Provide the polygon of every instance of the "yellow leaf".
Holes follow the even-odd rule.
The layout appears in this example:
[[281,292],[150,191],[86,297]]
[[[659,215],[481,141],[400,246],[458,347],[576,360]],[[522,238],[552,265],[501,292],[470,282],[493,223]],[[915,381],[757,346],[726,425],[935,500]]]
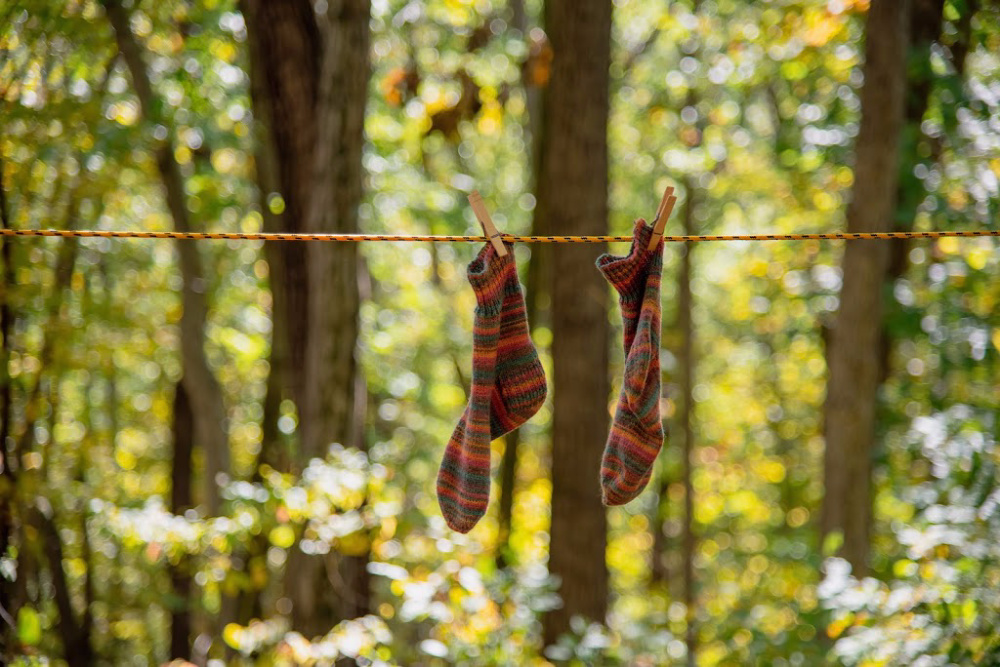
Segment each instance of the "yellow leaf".
[[185,146],[178,146],[175,150],[175,158],[179,165],[183,165],[189,163],[191,160],[192,155],[190,149]]
[[975,270],[982,270],[986,265],[989,255],[989,251],[981,247],[977,247],[968,253],[966,260],[969,266]]
[[959,249],[959,242],[957,238],[953,237],[940,238],[938,242],[938,246],[942,252],[949,254],[956,254]]
[[269,541],[274,545],[281,548],[289,548],[294,544],[295,538],[294,530],[289,526],[284,525],[276,527],[269,532]]
[[223,639],[228,646],[235,649],[240,649],[240,636],[243,630],[243,627],[235,623],[228,623],[224,628],[222,633]]

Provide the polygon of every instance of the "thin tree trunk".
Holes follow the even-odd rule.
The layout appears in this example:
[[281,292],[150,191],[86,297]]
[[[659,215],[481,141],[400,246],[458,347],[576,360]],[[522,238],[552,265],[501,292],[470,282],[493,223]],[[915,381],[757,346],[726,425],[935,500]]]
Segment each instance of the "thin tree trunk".
[[[11,245],[12,239],[5,237],[0,240],[0,261],[2,265],[3,279],[0,285],[0,458],[0,471],[8,483],[12,483],[13,470],[11,456],[12,452],[8,447],[8,437],[11,433],[10,425],[12,414],[12,390],[9,372],[10,340],[10,333],[13,329],[12,325],[13,311],[11,307],[11,289],[15,283]],[[9,210],[3,178],[4,166],[0,155],[0,226],[5,229],[10,228]],[[5,583],[0,586],[0,597],[6,587]],[[5,499],[10,489],[4,488],[3,495]],[[6,532],[7,526],[5,518],[2,530]],[[6,499],[4,501],[4,517],[6,517]],[[3,532],[0,537],[6,539],[7,533]],[[4,541],[0,546],[5,547],[8,542]]]
[[65,570],[63,566],[63,551],[62,540],[59,534],[55,518],[40,509],[35,508],[32,512],[35,526],[39,534],[51,575],[55,603],[59,613],[57,627],[60,638],[63,644],[64,658],[70,667],[86,667],[94,663],[94,653],[87,630],[77,619],[73,607]]
[[[193,410],[196,442],[205,452],[204,502],[209,515],[218,515],[222,500],[216,480],[229,471],[228,429],[226,410],[220,385],[208,363],[204,348],[208,306],[206,293],[208,286],[198,249],[193,240],[178,240],[176,245],[183,282],[182,310],[180,333],[183,380]],[[139,45],[129,26],[129,14],[119,0],[104,0],[107,16],[114,30],[119,49],[130,72],[144,117],[148,120],[172,128],[171,119],[165,116],[163,101],[154,93]],[[175,158],[172,132],[168,130],[167,137],[154,152],[175,230],[183,233],[193,231],[186,204],[183,175]]]
[[[684,520],[682,534],[683,597],[686,611],[686,662],[691,667],[696,664],[697,641],[696,614],[696,583],[694,565],[696,550],[696,538],[694,510],[693,461],[695,446],[694,416],[695,410],[693,391],[697,361],[694,350],[695,333],[693,315],[694,305],[692,287],[692,272],[694,244],[687,243],[684,249],[678,281],[678,330],[681,337],[679,355],[681,401],[679,419],[683,441],[682,462],[682,476],[684,492]],[[686,197],[682,218],[684,235],[695,235],[694,213],[697,202],[696,188],[691,176],[687,175],[683,181]],[[694,108],[699,100],[699,93],[692,87],[687,94],[686,106]],[[699,118],[696,125],[699,145],[704,132],[705,119]],[[697,15],[701,8],[701,0],[693,0],[692,13]],[[700,60],[703,56],[700,43],[693,57]]]
[[[80,622],[80,635],[86,643],[93,662],[100,662],[100,656],[92,649],[91,640],[93,629],[93,605],[95,598],[94,583],[93,550],[88,526],[90,513],[89,508],[85,507],[81,510],[80,519],[81,543],[81,559],[85,567],[83,587],[83,610]],[[83,471],[81,466],[78,479],[83,482]]]
[[[9,367],[13,311],[11,307],[11,290],[14,284],[13,259],[11,249],[11,239],[4,237],[0,242],[0,259],[3,279],[0,283],[0,553],[6,554],[13,541],[17,527],[13,500],[16,494],[16,476],[13,466],[16,456],[16,449],[11,438],[12,401],[13,397]],[[10,620],[17,616],[17,584],[0,577],[0,607]],[[2,157],[0,155],[0,224],[4,228],[10,228],[9,212],[5,185],[3,181],[4,167]],[[2,623],[0,633],[4,650],[12,643],[13,637],[9,623]]]
[[[561,246],[553,255],[552,285],[553,373],[552,494],[549,571],[561,578],[562,607],[545,615],[543,627],[546,645],[568,630],[570,619],[577,614],[603,623],[608,605],[608,575],[606,563],[607,521],[601,498],[598,473],[609,424],[609,288],[594,263],[605,247],[595,244]],[[602,0],[548,0],[545,5],[545,22],[555,55],[546,98],[539,187],[550,234],[607,234],[608,225],[608,137],[611,4]]]
[[[926,194],[926,190],[912,168],[920,159],[917,151],[919,143],[928,140],[920,128],[928,107],[935,77],[931,65],[931,49],[935,41],[940,39],[943,20],[944,0],[912,0],[913,4],[910,20],[911,43],[909,51],[905,97],[905,118],[900,175],[896,195],[896,209],[900,213],[893,228],[899,231],[912,230],[917,207]],[[900,277],[906,270],[910,243],[906,238],[892,241],[888,278],[890,282]],[[888,332],[884,331],[885,343],[882,348],[888,352],[890,345]],[[883,377],[888,369],[885,363]]]
[[[85,567],[83,587],[84,609],[81,623],[83,635],[92,637],[94,623],[94,604],[96,599],[94,550],[89,528],[91,510],[89,506],[84,506],[79,515],[81,539],[81,559]],[[77,454],[76,466],[76,481],[82,488],[89,483],[88,474],[98,442],[98,435],[94,422],[96,407],[93,402],[88,400],[82,415],[84,434],[80,441],[80,450]],[[95,314],[92,285],[92,273],[82,272],[83,283],[81,298],[81,310],[85,319]],[[84,386],[84,396],[91,397],[96,385],[96,373],[88,373]],[[94,650],[94,661],[100,663],[109,657],[103,652]],[[98,216],[102,211],[102,205],[98,209]]]
[[[513,552],[510,548],[509,541],[512,531],[512,522],[518,453],[520,442],[520,428],[505,436],[505,446],[501,462],[499,486],[498,529],[496,560],[497,567],[504,568],[509,564]],[[535,330],[535,319],[538,311],[537,307],[539,286],[537,265],[538,257],[533,253],[529,263],[527,282],[525,292],[525,308],[530,330]],[[541,234],[538,230],[533,228],[532,234]],[[536,267],[533,271],[532,264]]]
[[657,504],[653,511],[653,519],[651,529],[653,536],[653,542],[650,567],[650,584],[654,587],[659,587],[669,592],[669,587],[671,575],[670,566],[670,548],[667,533],[667,528],[669,519],[669,491],[672,480],[671,471],[664,463],[659,473],[657,480]]
[[[502,568],[507,566],[512,553],[509,547],[509,540],[512,530],[512,521],[518,452],[520,444],[520,430],[516,430],[505,436],[505,446],[500,467],[498,521],[498,538],[496,561],[498,567]],[[531,184],[537,193],[540,167],[539,150],[541,138],[543,91],[537,84],[526,76],[522,76],[522,85],[527,100],[526,113],[526,129],[529,134],[531,149],[528,156],[532,176]],[[540,292],[547,289],[548,281],[543,278],[543,267],[547,260],[544,243],[532,247],[526,275],[525,296],[526,315],[532,332],[538,325]],[[523,0],[513,0],[511,4],[512,26],[520,32],[524,41],[528,41],[529,25],[527,12]],[[544,235],[544,224],[536,199],[536,206],[533,212],[531,234]],[[530,73],[525,68],[523,75]]]
[[[25,426],[17,449],[19,457],[33,449],[35,438],[35,423],[42,412],[43,398],[43,389],[46,385],[45,379],[54,359],[60,326],[63,316],[63,300],[65,292],[69,288],[75,268],[79,247],[79,240],[75,238],[65,238],[59,247],[54,272],[54,283],[53,288],[46,301],[47,318],[38,355],[39,369],[37,381],[25,403]],[[64,228],[72,228],[78,208],[78,198],[79,184],[71,192],[64,216]],[[43,457],[43,466],[48,466],[49,462],[47,457]],[[54,415],[54,406],[50,406],[50,410]]]
[[[692,254],[695,244],[686,243],[678,279],[678,331],[681,338],[679,361],[680,404],[678,418],[683,441],[682,472],[684,491],[684,516],[682,550],[684,603],[686,610],[686,626],[687,664],[693,667],[697,648],[695,621],[695,587],[694,564],[695,550],[694,511],[694,489],[692,481],[692,467],[694,444],[693,416],[694,412],[693,393],[693,381],[696,362],[693,347],[694,332],[693,321],[692,269]],[[693,214],[695,205],[693,184],[690,178],[686,178],[684,184],[687,197],[683,214],[683,232],[686,236],[695,234]]]
[[[173,514],[181,515],[193,506],[193,498],[191,480],[194,431],[194,416],[183,381],[176,384],[173,411],[173,456],[172,460],[170,509]],[[191,601],[192,580],[188,570],[187,558],[183,558],[179,564],[170,568],[171,583],[176,601],[170,611],[171,618],[170,635],[170,659],[191,659],[190,639],[192,630]]]
[[[78,618],[73,608],[71,592],[63,561],[63,541],[58,529],[53,505],[46,499],[39,497],[28,511],[48,565],[58,616],[56,627],[63,646],[64,659],[72,667],[82,667],[93,664],[95,657],[90,637],[91,611],[85,607],[82,618]],[[51,432],[58,415],[59,381],[50,377],[59,332],[64,325],[64,295],[71,284],[79,248],[78,239],[66,239],[59,248],[54,271],[54,285],[46,301],[47,316],[41,348],[38,354],[40,370],[36,384],[26,402],[28,417],[19,450],[23,453],[33,447],[36,420],[43,412],[40,406],[47,402]],[[70,192],[65,214],[65,227],[71,227],[76,217],[79,183]],[[42,450],[42,467],[32,474],[37,483],[44,483],[51,460],[49,452],[52,442],[51,438]],[[84,601],[86,606],[90,601],[89,587],[90,576],[87,572],[84,587]]]
[[[685,244],[678,279],[678,306],[676,329],[679,340],[677,353],[680,369],[680,405],[677,417],[683,440],[681,478],[684,490],[681,560],[683,595],[687,610],[687,632],[688,660],[693,660],[695,651],[694,618],[694,578],[693,569],[694,549],[692,465],[691,459],[694,445],[692,392],[695,361],[693,351],[693,302],[691,288],[691,254],[695,245]],[[654,513],[654,536],[652,574],[651,581],[669,587],[667,543],[665,528],[669,515],[669,494],[670,480],[668,471],[665,466],[660,476],[659,501]],[[683,180],[686,197],[682,222],[685,234],[694,234],[693,212],[695,204],[695,190],[690,175]],[[694,88],[689,88],[684,105],[693,108],[699,103],[699,92]],[[697,120],[698,146],[704,133],[705,120],[703,115]],[[642,53],[656,38],[655,30],[644,46],[635,52],[633,58]],[[692,0],[691,14],[697,16],[701,8],[701,0]],[[691,57],[699,61],[702,57],[702,47],[699,42]]]
[[[847,241],[843,261],[843,280],[840,303],[826,353],[829,371],[825,412],[824,498],[822,512],[822,534],[841,533],[843,537],[842,555],[849,561],[857,577],[867,574],[872,506],[871,479],[875,431],[875,412],[880,370],[880,350],[884,284],[887,272],[890,246],[882,241]],[[864,83],[861,92],[861,120],[857,144],[853,197],[847,212],[848,232],[872,232],[891,231],[894,219],[900,155],[900,137],[904,119],[905,79],[910,7],[910,0],[872,0],[868,18]]]

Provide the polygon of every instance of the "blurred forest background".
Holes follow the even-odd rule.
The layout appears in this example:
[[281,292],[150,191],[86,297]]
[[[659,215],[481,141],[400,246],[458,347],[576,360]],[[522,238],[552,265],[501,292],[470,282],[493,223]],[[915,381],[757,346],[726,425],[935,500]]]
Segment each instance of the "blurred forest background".
[[[0,632],[3,661],[16,664],[151,665],[182,659],[198,664],[631,665],[1000,664],[1000,256],[995,239],[667,244],[664,269],[663,404],[667,441],[647,492],[626,507],[605,510],[599,502],[599,462],[622,373],[618,306],[593,263],[602,246],[517,246],[533,332],[551,387],[549,402],[526,426],[494,443],[494,494],[487,517],[467,536],[448,531],[434,498],[434,475],[469,388],[474,298],[464,273],[475,244],[344,243],[3,238],[0,256]],[[465,195],[478,188],[503,232],[552,234],[629,234],[634,218],[651,216],[667,183],[681,196],[666,233],[810,232],[997,228],[1000,169],[1000,4],[992,0],[615,0],[65,0],[9,0],[0,6],[0,210],[3,227],[202,231],[295,231],[479,234]]]

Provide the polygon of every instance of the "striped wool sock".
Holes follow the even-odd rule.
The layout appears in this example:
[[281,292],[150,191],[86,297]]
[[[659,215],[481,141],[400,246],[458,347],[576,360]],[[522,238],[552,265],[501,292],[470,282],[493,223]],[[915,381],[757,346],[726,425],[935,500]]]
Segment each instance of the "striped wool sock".
[[469,402],[445,450],[437,481],[438,501],[447,523],[454,530],[465,533],[472,529],[486,511],[490,490],[490,444],[492,440],[520,426],[540,408],[546,394],[544,373],[528,334],[523,295],[518,281],[511,245],[505,258],[497,256],[491,244],[487,244],[469,266],[468,277],[477,298],[474,326],[472,387]]
[[606,505],[623,505],[638,496],[649,481],[654,462],[663,444],[664,435],[660,415],[660,389],[661,385],[659,351],[661,320],[660,289],[662,266],[662,242],[652,251],[647,250],[652,230],[642,219],[635,224],[632,248],[627,256],[619,257],[605,254],[598,258],[597,266],[618,292],[623,321],[625,361],[624,380],[611,429],[602,460],[601,479],[603,500]]
[[512,246],[508,246],[508,255],[505,259],[510,259],[511,268],[504,273],[504,299],[502,308],[496,371],[497,376],[491,400],[491,437],[495,439],[519,427],[534,415],[544,403],[547,392],[545,373],[530,335],[526,313],[526,304],[514,264]]

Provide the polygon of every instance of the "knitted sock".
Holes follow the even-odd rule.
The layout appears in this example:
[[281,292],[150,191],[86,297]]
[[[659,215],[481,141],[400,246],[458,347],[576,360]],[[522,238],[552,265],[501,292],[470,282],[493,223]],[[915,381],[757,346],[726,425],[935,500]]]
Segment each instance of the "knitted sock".
[[652,251],[646,250],[653,230],[642,219],[635,223],[633,243],[628,256],[620,257],[605,254],[598,258],[597,266],[619,294],[623,320],[625,361],[624,380],[611,429],[602,460],[601,478],[603,502],[607,505],[623,505],[639,495],[650,479],[653,464],[663,444],[664,435],[660,415],[660,374],[659,347],[661,323],[660,286],[662,267],[662,242]]
[[511,245],[506,257],[500,258],[488,243],[469,266],[468,276],[477,298],[474,327],[474,346],[472,384],[469,403],[446,448],[437,480],[439,504],[448,525],[459,532],[468,532],[485,513],[490,493],[490,444],[492,440],[519,426],[536,412],[544,400],[546,394],[544,373],[528,334],[523,297],[518,280]]
[[[530,336],[526,314],[526,306],[514,264],[511,258],[510,269],[504,273],[504,298],[502,307],[495,382],[490,414],[491,437],[495,439],[517,428],[533,416],[543,404],[547,393],[546,380],[543,368]],[[508,258],[512,257],[513,247],[509,246]]]

